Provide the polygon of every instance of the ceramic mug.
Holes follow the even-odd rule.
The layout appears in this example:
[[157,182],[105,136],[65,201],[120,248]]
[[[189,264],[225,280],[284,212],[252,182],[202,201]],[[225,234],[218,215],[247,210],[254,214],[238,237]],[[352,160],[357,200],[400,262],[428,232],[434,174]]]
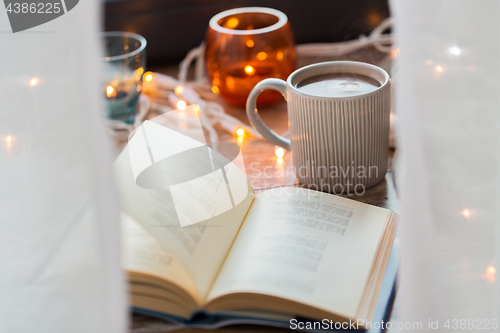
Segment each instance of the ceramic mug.
[[[337,194],[354,192],[358,194],[384,179],[388,166],[389,140],[391,100],[390,78],[386,71],[376,66],[367,63],[348,61],[334,61],[314,64],[298,69],[289,76],[286,82],[278,79],[265,79],[254,87],[247,100],[247,114],[252,125],[270,142],[292,151],[293,160],[296,176],[300,182],[308,187]],[[290,140],[278,135],[263,123],[256,107],[256,99],[261,92],[268,89],[275,90],[283,94],[288,104],[288,113],[290,132]]]

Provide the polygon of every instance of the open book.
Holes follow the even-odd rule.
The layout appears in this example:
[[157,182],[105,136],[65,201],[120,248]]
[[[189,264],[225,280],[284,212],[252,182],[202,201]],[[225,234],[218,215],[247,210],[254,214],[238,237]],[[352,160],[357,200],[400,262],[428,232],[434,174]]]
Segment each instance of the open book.
[[[233,318],[252,318],[285,323],[297,317],[320,321],[326,319],[338,322],[361,319],[365,322],[373,319],[397,228],[396,214],[391,211],[329,194],[295,187],[287,187],[264,191],[257,196],[247,183],[238,185],[249,187],[247,196],[233,208],[206,221],[182,227],[177,222],[169,191],[144,189],[137,186],[130,166],[129,151],[125,149],[114,164],[120,194],[123,202],[124,264],[129,276],[130,298],[133,307],[154,314],[163,314],[180,322],[188,323],[200,315]],[[366,328],[360,320],[360,329]]]

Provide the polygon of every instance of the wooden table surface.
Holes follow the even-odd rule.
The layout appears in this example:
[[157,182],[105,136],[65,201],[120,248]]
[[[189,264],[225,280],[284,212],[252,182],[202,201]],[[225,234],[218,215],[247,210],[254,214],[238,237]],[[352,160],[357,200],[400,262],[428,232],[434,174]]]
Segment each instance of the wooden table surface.
[[[276,146],[265,141],[246,138],[239,142],[234,134],[218,131],[220,141],[233,142],[240,145],[248,178],[257,193],[265,189],[280,186],[300,186],[293,173],[291,153],[287,152],[282,161],[278,161],[274,153]],[[398,212],[398,204],[393,180],[392,165],[394,150],[390,149],[389,170],[382,182],[369,189],[361,196],[354,195],[346,196],[351,199],[386,208]],[[329,60],[349,60],[362,61],[379,65],[389,72],[391,63],[389,56],[372,49],[365,49],[342,57],[307,59],[299,59],[298,67],[317,62]],[[288,124],[286,104],[283,100],[276,105],[259,109],[260,115],[267,125],[277,133],[283,133],[288,130]],[[130,329],[131,333],[160,333],[172,331],[172,326],[161,320],[140,315],[133,314]],[[219,331],[227,333],[234,332],[248,333],[253,332],[285,332],[289,330],[247,325],[236,325],[219,329]],[[249,124],[244,108],[232,106],[218,99],[228,113]],[[171,67],[149,69],[177,77],[178,67]],[[202,329],[180,329],[175,332],[190,333],[200,333],[206,331]]]

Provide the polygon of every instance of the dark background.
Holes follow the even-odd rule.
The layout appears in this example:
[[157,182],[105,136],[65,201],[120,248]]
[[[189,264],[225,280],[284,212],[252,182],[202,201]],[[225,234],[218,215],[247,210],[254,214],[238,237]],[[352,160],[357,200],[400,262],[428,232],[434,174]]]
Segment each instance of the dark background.
[[278,9],[287,15],[295,35],[296,43],[331,42],[343,41],[357,38],[361,34],[367,34],[385,18],[389,16],[387,0],[269,0],[263,1],[245,0],[105,0],[105,31],[126,31],[138,33],[146,38],[148,42],[147,48],[148,66],[159,66],[178,62],[183,59],[189,50],[199,45],[204,39],[209,20],[214,15],[225,10],[240,7],[258,6]]

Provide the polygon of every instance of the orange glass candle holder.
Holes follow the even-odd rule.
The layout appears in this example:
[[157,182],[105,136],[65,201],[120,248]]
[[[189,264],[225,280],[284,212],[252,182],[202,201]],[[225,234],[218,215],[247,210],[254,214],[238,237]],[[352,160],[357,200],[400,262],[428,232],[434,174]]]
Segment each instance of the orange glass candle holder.
[[[234,9],[222,12],[214,16],[210,21],[206,39],[206,48],[205,57],[207,73],[212,83],[212,89],[215,93],[219,93],[228,103],[235,105],[245,105],[249,93],[257,83],[266,78],[279,78],[285,80],[295,70],[296,58],[294,37],[286,15],[278,10],[260,7],[248,7]],[[260,94],[257,102],[259,106],[274,104],[281,98],[280,94],[274,91],[266,91]]]

